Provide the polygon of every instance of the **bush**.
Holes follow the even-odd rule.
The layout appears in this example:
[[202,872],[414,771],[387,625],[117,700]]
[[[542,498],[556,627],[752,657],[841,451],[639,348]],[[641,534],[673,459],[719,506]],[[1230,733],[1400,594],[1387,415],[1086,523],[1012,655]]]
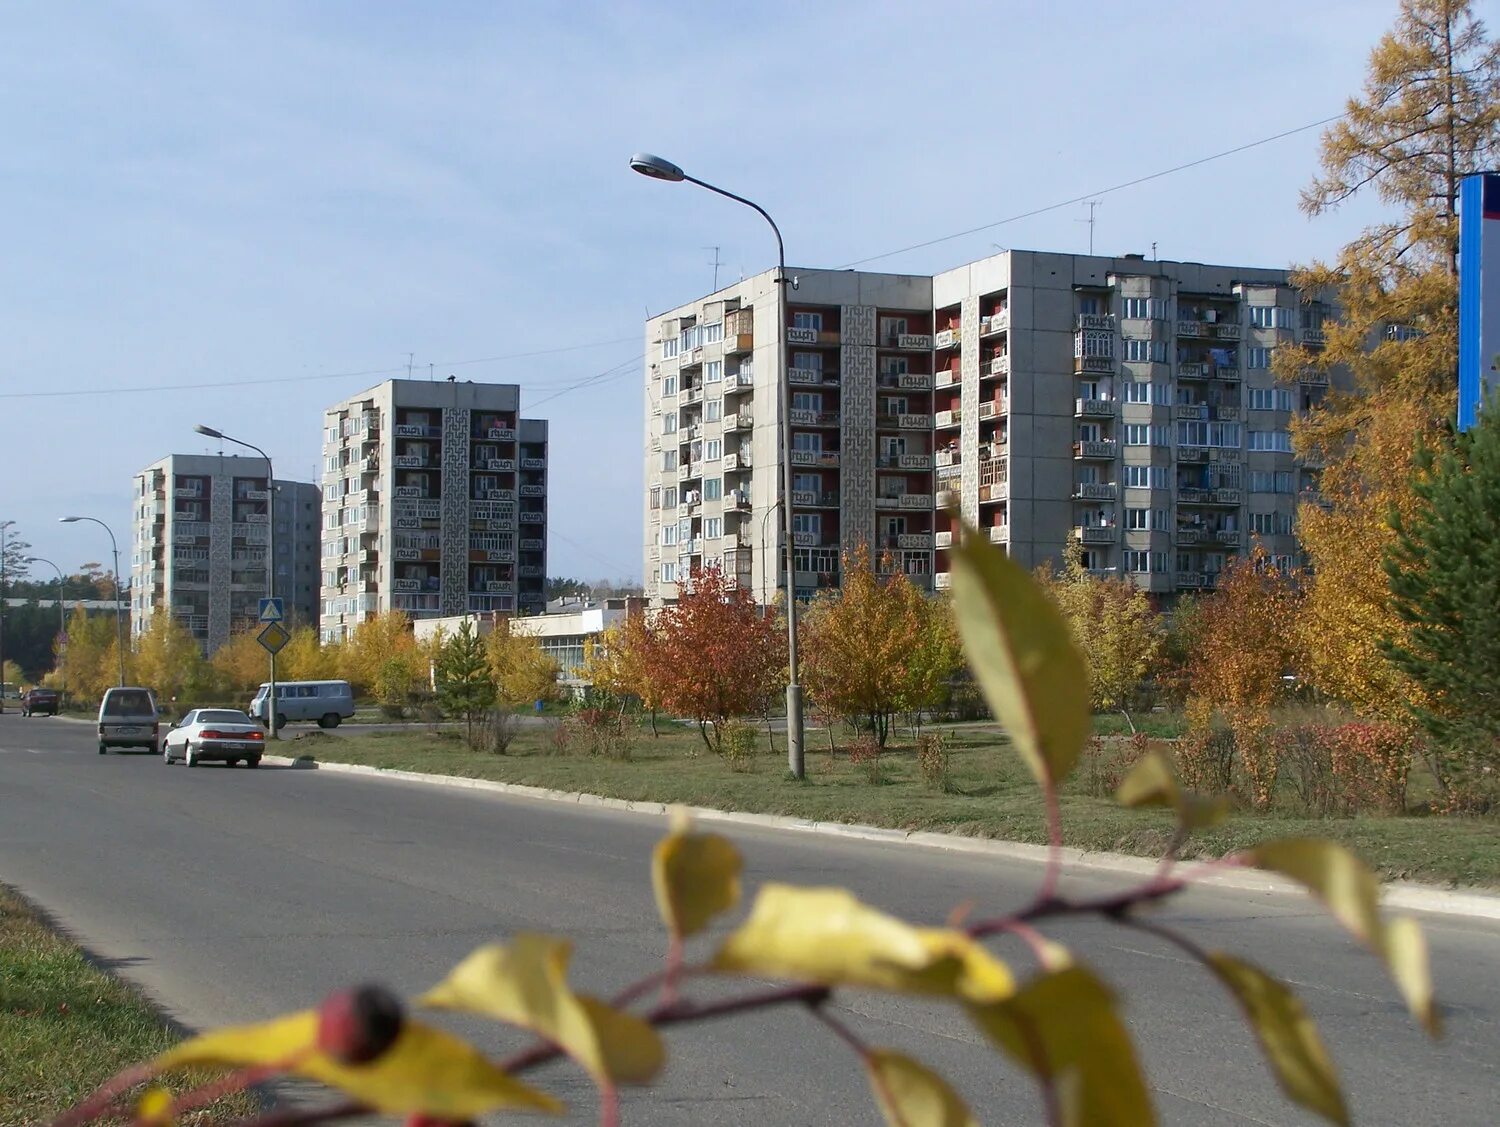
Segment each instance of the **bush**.
[[1403,813],[1406,808],[1406,795],[1411,767],[1417,750],[1417,739],[1411,732],[1395,724],[1353,722],[1331,730],[1331,767],[1339,782],[1347,809],[1351,812],[1376,810],[1387,813]]
[[1303,808],[1313,815],[1328,816],[1339,812],[1342,806],[1339,781],[1335,775],[1329,733],[1333,730],[1323,725],[1305,724],[1279,728],[1275,734],[1276,752],[1284,767],[1288,768],[1293,786]]
[[749,725],[734,720],[723,725],[720,735],[720,753],[732,771],[741,772],[753,771],[757,740],[757,732]]
[[850,744],[848,757],[851,764],[865,773],[869,782],[873,784],[883,783],[883,773],[880,744],[876,735],[869,731],[861,731]]
[[919,769],[925,785],[930,789],[947,793],[951,788],[949,776],[950,756],[945,735],[941,732],[928,732],[917,736],[917,754]]
[[471,747],[475,750],[500,755],[505,754],[519,731],[519,716],[505,709],[489,709],[472,730]]
[[1108,741],[1096,734],[1091,736],[1085,745],[1080,761],[1080,776],[1086,793],[1101,798],[1113,797],[1130,768],[1144,755],[1149,745],[1149,739],[1144,732],[1138,732],[1127,740],[1112,739]]
[[600,757],[626,761],[630,760],[633,750],[633,741],[621,710],[589,705],[577,709],[559,725],[558,730],[566,732],[563,738],[568,748],[579,747],[590,757]]
[[1229,794],[1232,787],[1236,745],[1233,732],[1223,728],[1201,728],[1191,731],[1178,741],[1176,752],[1177,769],[1188,789],[1210,794]]

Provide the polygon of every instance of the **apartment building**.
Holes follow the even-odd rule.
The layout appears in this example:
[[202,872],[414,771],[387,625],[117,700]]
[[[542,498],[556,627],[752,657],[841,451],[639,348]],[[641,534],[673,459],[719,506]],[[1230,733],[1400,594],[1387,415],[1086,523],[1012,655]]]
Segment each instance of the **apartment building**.
[[319,538],[319,492],[314,484],[278,479],[268,494],[265,461],[257,457],[178,454],[154,462],[134,477],[131,570],[131,619],[133,634],[143,633],[157,607],[173,612],[210,654],[235,633],[256,624],[259,600],[268,593],[266,572],[269,522],[275,519],[276,589],[293,623],[316,623]]
[[1285,271],[1013,250],[932,277],[804,271],[778,326],[773,272],[758,275],[647,322],[645,568],[648,596],[668,602],[692,568],[718,564],[765,602],[780,586],[780,401],[775,381],[777,333],[785,333],[791,403],[795,582],[800,598],[839,581],[839,550],[858,543],[921,586],[947,587],[953,529],[949,503],[1028,568],[1078,549],[1093,572],[1125,575],[1162,597],[1213,586],[1225,560],[1256,535],[1279,564],[1293,562],[1296,502],[1317,487],[1317,469],[1292,457],[1288,423],[1325,393],[1321,385],[1276,386],[1269,370],[1273,349],[1294,342],[1317,345],[1327,308],[1293,289]]
[[332,406],[325,413],[322,495],[322,588],[320,630],[324,640],[338,640],[373,613],[399,609],[416,619],[477,612],[538,613],[545,604],[547,461],[547,421],[519,419],[520,389],[516,385],[390,380]]

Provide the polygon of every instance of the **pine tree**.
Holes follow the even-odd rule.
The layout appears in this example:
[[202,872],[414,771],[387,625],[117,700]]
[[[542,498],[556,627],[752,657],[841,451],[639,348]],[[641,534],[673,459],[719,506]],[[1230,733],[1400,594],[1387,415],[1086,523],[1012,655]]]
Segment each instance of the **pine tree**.
[[496,685],[490,674],[485,644],[475,631],[472,621],[465,617],[457,633],[443,642],[438,652],[436,667],[437,692],[444,711],[451,715],[463,716],[466,728],[466,738],[472,746],[474,721],[496,702]]
[[1381,651],[1423,691],[1410,708],[1434,742],[1428,760],[1454,807],[1493,808],[1500,800],[1500,400],[1492,401],[1472,430],[1440,449],[1420,452],[1413,490],[1418,502],[1411,517],[1394,517],[1396,541],[1384,558],[1395,611],[1406,628],[1400,636],[1381,639]]
[[[1307,295],[1336,295],[1338,320],[1324,325],[1324,347],[1278,347],[1273,364],[1280,378],[1295,385],[1308,375],[1311,409],[1292,426],[1295,448],[1311,466],[1323,465],[1319,489],[1300,506],[1297,529],[1314,577],[1300,622],[1304,671],[1317,687],[1365,712],[1395,714],[1414,686],[1380,654],[1375,639],[1399,636],[1403,627],[1387,600],[1380,560],[1394,537],[1387,518],[1392,510],[1411,515],[1410,469],[1418,442],[1438,443],[1455,410],[1457,195],[1463,176],[1494,166],[1500,149],[1500,48],[1489,41],[1468,0],[1403,0],[1395,24],[1371,52],[1365,88],[1323,138],[1321,174],[1303,195],[1303,209],[1315,217],[1370,192],[1390,207],[1392,219],[1368,228],[1331,263],[1314,263],[1293,278]],[[1317,385],[1342,372],[1353,384],[1318,398]]]

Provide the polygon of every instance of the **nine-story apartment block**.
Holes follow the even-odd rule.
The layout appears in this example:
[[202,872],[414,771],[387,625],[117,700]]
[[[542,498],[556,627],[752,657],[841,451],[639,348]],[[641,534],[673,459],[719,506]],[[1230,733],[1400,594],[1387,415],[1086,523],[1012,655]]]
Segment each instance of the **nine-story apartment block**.
[[520,390],[516,385],[391,380],[334,405],[325,412],[324,453],[321,635],[326,640],[338,640],[376,612],[400,610],[416,619],[478,612],[537,613],[544,607],[547,505],[547,422],[519,418]]

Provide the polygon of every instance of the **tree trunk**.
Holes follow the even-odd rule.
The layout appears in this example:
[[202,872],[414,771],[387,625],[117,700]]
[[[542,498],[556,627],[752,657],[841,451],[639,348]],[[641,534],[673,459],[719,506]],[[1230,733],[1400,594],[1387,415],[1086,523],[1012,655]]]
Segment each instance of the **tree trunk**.
[[772,719],[768,710],[764,715],[768,740],[768,749],[770,754],[774,756],[776,752],[774,741],[774,734],[772,726]]
[[1137,730],[1128,711],[1123,708],[1119,710],[1126,721],[1132,735],[1137,734]]
[[659,732],[657,726],[657,709],[653,706],[650,710],[650,721],[653,738],[659,738]]
[[716,750],[714,745],[710,740],[708,733],[706,718],[700,718],[699,723],[700,735],[707,749],[712,753]]

